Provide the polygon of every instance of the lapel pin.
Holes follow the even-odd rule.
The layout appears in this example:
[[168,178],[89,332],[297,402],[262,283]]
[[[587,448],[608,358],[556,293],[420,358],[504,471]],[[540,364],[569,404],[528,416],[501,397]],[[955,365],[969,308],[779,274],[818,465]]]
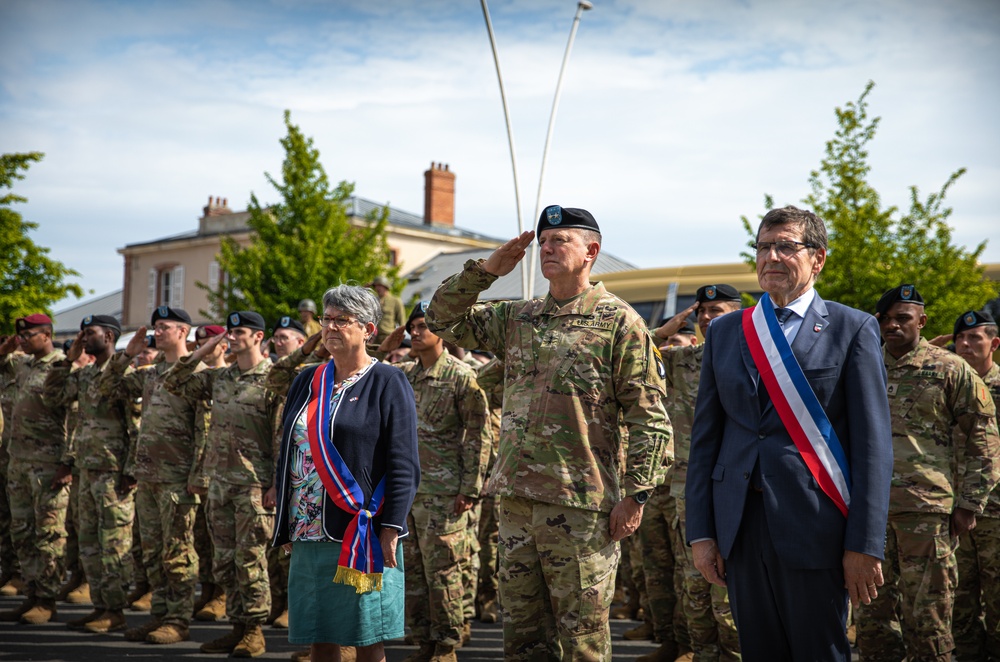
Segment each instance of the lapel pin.
[[823,326],[821,323],[816,323],[813,328],[814,332],[820,332]]

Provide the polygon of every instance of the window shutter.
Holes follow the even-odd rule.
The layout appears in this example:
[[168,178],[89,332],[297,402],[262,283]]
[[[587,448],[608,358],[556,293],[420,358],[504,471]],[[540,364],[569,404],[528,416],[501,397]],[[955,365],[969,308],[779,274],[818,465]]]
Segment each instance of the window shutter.
[[210,292],[216,293],[219,287],[219,262],[212,260],[209,265],[208,278],[208,287]]
[[156,296],[157,294],[158,270],[154,268],[149,269],[148,283],[147,308],[146,319],[150,319],[153,311],[157,304]]
[[184,290],[184,265],[178,265],[173,270],[171,289],[171,307],[183,308]]

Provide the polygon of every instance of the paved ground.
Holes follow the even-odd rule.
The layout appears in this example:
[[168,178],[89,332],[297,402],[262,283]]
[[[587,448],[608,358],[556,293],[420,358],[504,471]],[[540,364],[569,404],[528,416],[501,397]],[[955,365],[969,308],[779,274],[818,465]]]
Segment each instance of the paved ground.
[[[126,642],[120,634],[96,635],[79,633],[66,628],[65,622],[90,612],[92,607],[71,605],[60,603],[56,622],[38,626],[28,626],[11,623],[0,623],[0,660],[63,661],[89,661],[112,662],[127,660],[223,659],[222,655],[205,655],[198,651],[200,645],[229,631],[229,623],[202,623],[194,621],[191,627],[191,641],[169,646],[158,646]],[[469,645],[458,651],[458,659],[464,662],[502,659],[502,639],[500,625],[487,625],[476,622],[473,626],[473,638]],[[634,621],[612,621],[614,657],[616,661],[631,660],[654,649],[652,642],[633,642],[622,639],[621,633],[636,625]],[[265,628],[269,651],[259,660],[288,660],[291,652],[300,648],[287,642],[286,631]],[[387,645],[387,662],[400,662],[417,649],[400,644]],[[15,608],[23,598],[0,598],[0,612]],[[141,625],[147,618],[146,614],[128,612],[129,626]]]

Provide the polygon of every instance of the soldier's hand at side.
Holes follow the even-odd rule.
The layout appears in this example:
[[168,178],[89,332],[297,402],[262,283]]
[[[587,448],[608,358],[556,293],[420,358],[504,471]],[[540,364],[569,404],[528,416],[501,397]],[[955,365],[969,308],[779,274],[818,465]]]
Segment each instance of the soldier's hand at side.
[[302,346],[302,351],[305,356],[311,355],[320,343],[321,337],[321,332],[318,332],[309,337]]
[[84,340],[83,342],[84,331],[80,331],[76,336],[66,355],[67,360],[72,363],[77,361],[83,353]]
[[147,344],[146,337],[147,327],[143,326],[140,326],[135,333],[126,346],[125,353],[129,358],[133,358],[137,356],[146,348]]
[[393,351],[401,346],[406,330],[404,325],[396,328],[385,338],[379,346],[378,351],[386,353]]
[[694,564],[708,582],[720,586],[726,586],[725,562],[715,540],[702,540],[691,544]]
[[51,489],[58,489],[64,486],[71,484],[73,479],[72,472],[72,467],[60,464],[57,469],[55,474],[51,482]]
[[272,485],[265,493],[262,498],[262,506],[269,509],[276,507],[276,486]]
[[951,516],[950,531],[952,537],[956,538],[976,528],[976,514],[972,511],[962,508],[956,508]]
[[613,540],[619,541],[635,532],[638,528],[642,520],[643,506],[639,504],[631,497],[626,497],[616,504],[611,512],[609,522],[609,532]]
[[398,534],[399,532],[394,528],[383,526],[379,534],[379,539],[381,544],[383,556],[384,567],[389,568],[394,568],[397,566],[396,553]]
[[457,494],[455,499],[454,506],[454,514],[459,515],[467,511],[472,508],[476,500],[461,494]]
[[503,276],[511,272],[524,257],[526,248],[530,245],[536,234],[532,231],[526,231],[497,248],[482,265],[486,272],[496,276]]
[[862,553],[850,551],[845,551],[843,558],[843,564],[845,583],[853,607],[857,609],[860,603],[869,604],[878,596],[877,587],[884,584],[880,560],[875,557]]
[[943,335],[939,335],[928,341],[930,344],[939,347],[946,347],[953,339],[953,334],[945,334]]
[[675,315],[662,325],[653,331],[654,337],[659,340],[665,340],[679,331],[684,325],[689,315],[695,311],[700,303],[696,301],[695,303],[679,313]]

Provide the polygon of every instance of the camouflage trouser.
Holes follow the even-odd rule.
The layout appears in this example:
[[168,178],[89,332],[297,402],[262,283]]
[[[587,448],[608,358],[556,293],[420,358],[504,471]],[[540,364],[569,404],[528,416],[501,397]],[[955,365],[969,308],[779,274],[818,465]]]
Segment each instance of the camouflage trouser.
[[288,578],[290,563],[290,557],[280,546],[268,548],[267,557],[268,572],[272,604],[281,603],[287,607],[288,587]]
[[0,570],[7,572],[20,573],[20,567],[11,538],[11,511],[7,491],[9,456],[5,446],[0,445]]
[[487,496],[482,499],[482,512],[479,524],[478,538],[480,545],[480,570],[478,584],[478,598],[480,606],[497,598],[497,547],[498,529],[497,516],[498,498],[494,496]]
[[621,547],[628,551],[620,565],[620,571],[627,573],[627,586],[638,594],[638,603],[643,612],[643,620],[651,623],[651,614],[646,587],[645,575],[642,557],[642,550],[639,535],[635,534],[622,541]]
[[35,597],[46,599],[55,598],[60,589],[64,572],[64,561],[66,542],[65,524],[69,502],[69,486],[52,489],[51,484],[59,465],[54,463],[42,463],[12,458],[9,463],[8,490],[11,512],[11,537],[20,563],[23,580],[30,582],[29,589]]
[[480,555],[481,548],[478,537],[482,509],[481,502],[477,502],[468,512],[469,518],[467,531],[468,541],[468,552],[462,564],[463,600],[463,614],[466,621],[474,620],[475,616],[475,601],[478,588],[478,582],[480,570]]
[[637,560],[642,565],[648,606],[648,619],[653,625],[654,633],[661,643],[673,641],[681,647],[688,647],[686,623],[680,623],[677,594],[675,588],[675,553],[671,531],[676,514],[674,502],[669,493],[669,486],[655,490],[644,507],[642,521],[636,536],[640,544],[640,556]]
[[469,555],[469,512],[454,515],[455,495],[439,495],[417,494],[409,515],[407,524],[412,541],[404,547],[404,563],[408,569],[405,587],[406,597],[406,621],[415,639],[422,642],[440,641],[452,645],[459,643],[464,619],[464,603],[463,566]]
[[954,646],[951,630],[954,593],[958,578],[955,550],[957,541],[951,538],[949,533],[950,519],[948,515],[907,513],[889,516],[883,572],[885,585],[878,590],[879,595],[869,606],[862,605],[856,613],[857,641],[862,660],[889,662],[906,658],[912,662],[949,660]]
[[620,546],[610,538],[608,513],[555,505],[518,497],[502,496],[499,508],[499,584],[500,608],[503,624],[505,660],[565,659],[570,660],[611,660],[609,610],[613,596],[614,578],[620,558]]
[[271,598],[266,556],[274,525],[274,512],[262,506],[263,490],[258,486],[235,485],[214,479],[209,488],[207,512],[214,550],[213,565],[215,583],[225,589],[227,597],[226,611],[230,621],[250,624],[263,623],[269,614],[271,606]]
[[78,531],[81,565],[90,585],[91,601],[96,609],[123,609],[127,606],[127,597],[132,574],[130,554],[134,513],[134,496],[132,492],[122,494],[118,489],[120,478],[120,472],[81,469],[78,495],[79,527]]
[[64,564],[66,573],[78,574],[81,569],[78,535],[79,527],[79,510],[78,506],[79,492],[79,470],[74,468],[72,472],[73,478],[70,488],[69,502],[66,519],[66,548]]
[[961,662],[977,660],[1000,660],[1000,519],[979,517],[975,529],[960,537],[957,559],[959,577],[953,616],[953,630],[955,641],[955,659]]
[[680,567],[682,587],[680,599],[685,617],[695,662],[729,662],[741,660],[738,634],[732,614],[726,587],[711,585],[695,567],[692,550],[685,542],[686,520],[686,501],[682,498],[675,498],[677,518],[672,529],[675,548],[682,552],[676,559]]
[[143,480],[139,482],[136,498],[136,510],[141,530],[141,540],[143,551],[143,562],[152,592],[151,614],[165,622],[185,625],[189,623],[194,606],[197,574],[197,556],[194,548],[193,531],[196,510],[200,497],[188,494],[185,483],[156,483]]
[[193,534],[195,550],[198,557],[198,569],[197,578],[200,583],[214,583],[213,561],[214,553],[212,542],[212,537],[209,530],[207,511],[209,501],[205,498],[197,507]]
[[[142,586],[148,586],[149,584],[142,556],[140,514],[137,508],[136,509],[132,530],[132,545],[130,551],[132,562],[132,574],[134,582],[137,587]],[[133,502],[135,503],[136,491],[133,495]]]

